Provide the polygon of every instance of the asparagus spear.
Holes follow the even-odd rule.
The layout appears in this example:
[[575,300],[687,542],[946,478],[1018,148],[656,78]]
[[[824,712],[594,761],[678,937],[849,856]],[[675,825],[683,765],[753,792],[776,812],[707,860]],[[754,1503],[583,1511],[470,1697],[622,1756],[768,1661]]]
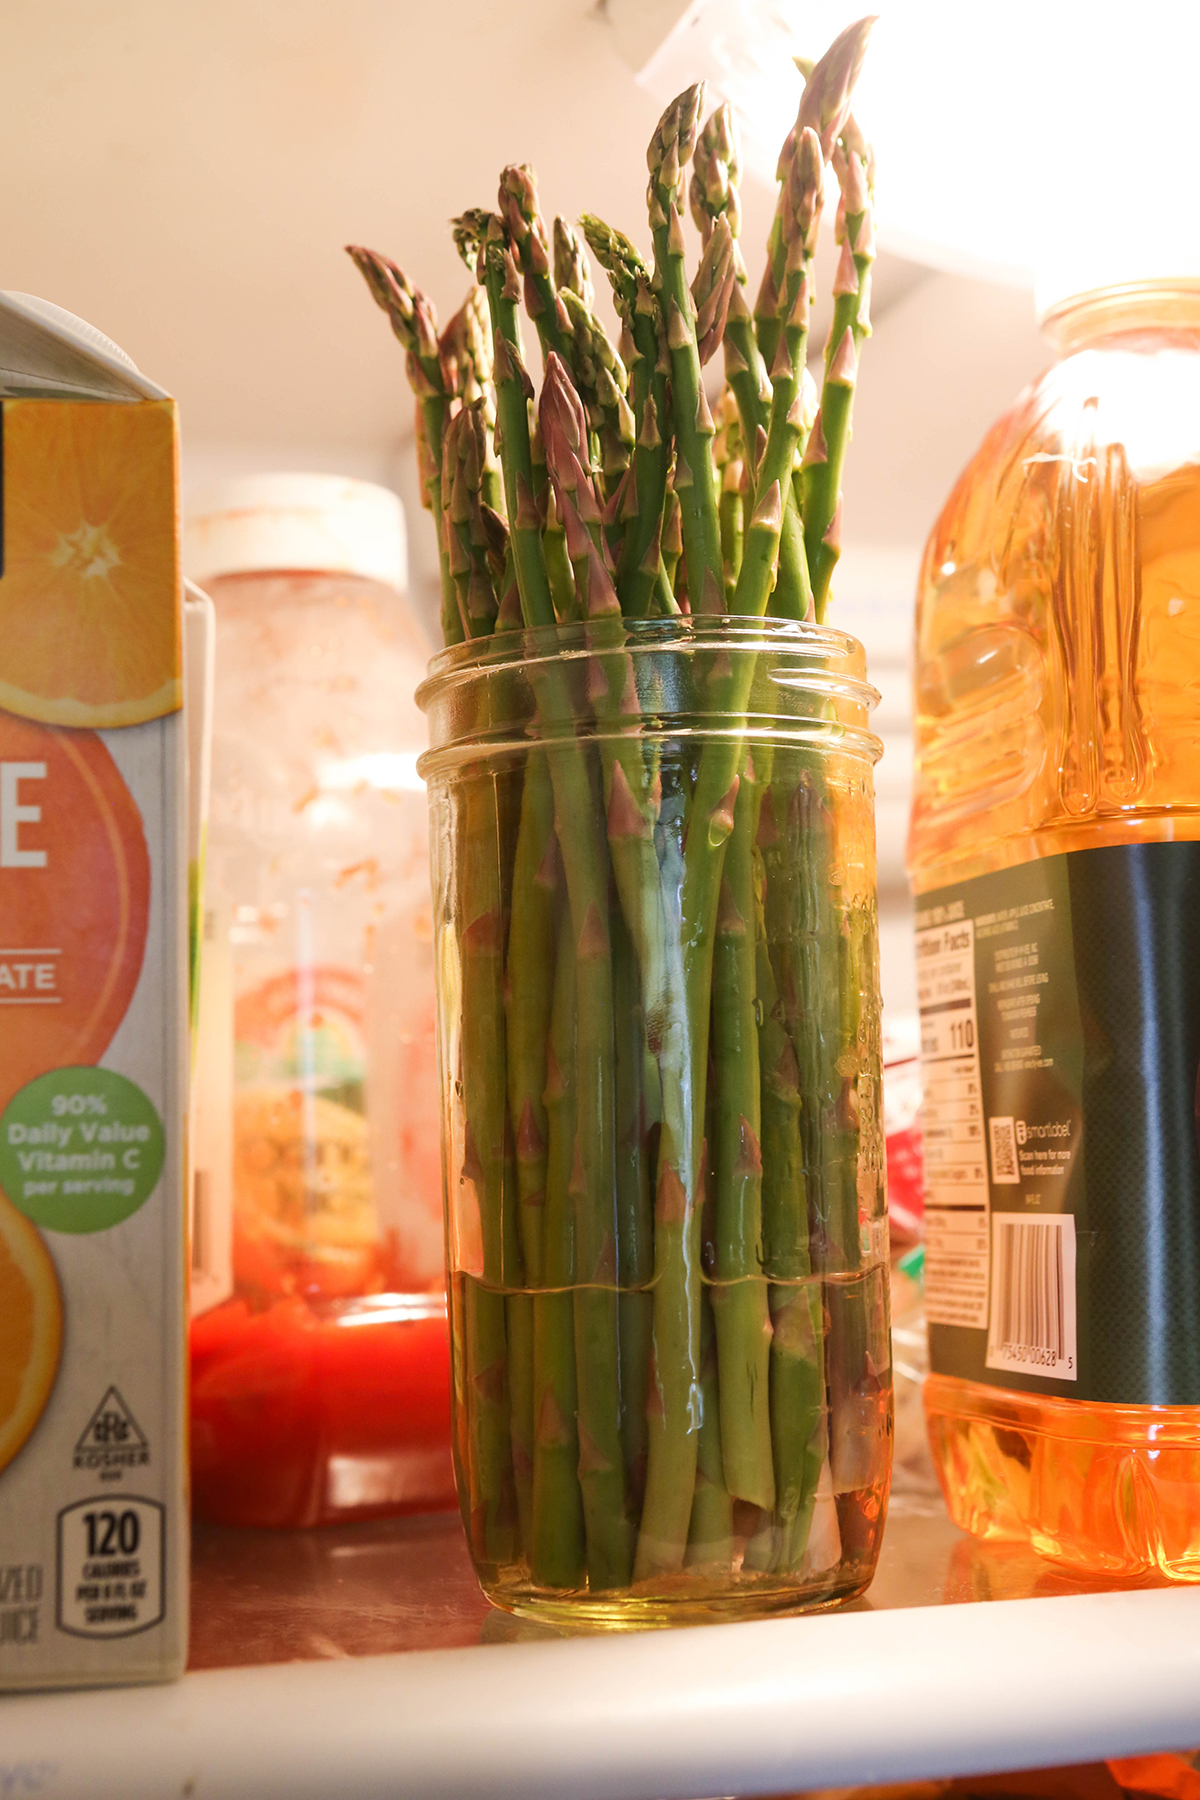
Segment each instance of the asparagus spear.
[[823,160],[829,161],[850,110],[851,101],[875,18],[869,15],[848,26],[813,67],[802,94],[796,124],[781,149],[777,177],[783,183],[770,236],[767,264],[754,313],[760,350],[769,368],[776,352],[781,324],[778,305],[787,254],[782,231],[782,210],[785,203],[785,177],[800,136],[806,128],[816,132]]
[[[805,262],[820,192],[820,160],[810,135],[802,137],[799,156],[787,182],[781,224],[787,247],[784,296],[788,307],[787,327],[773,371],[771,430],[760,451],[756,505],[745,528],[742,563],[734,598],[734,611],[763,612],[770,594],[783,519],[783,485],[790,482],[792,459],[801,424],[799,397],[806,310]],[[737,827],[736,804],[743,753],[742,742],[736,731],[706,744],[701,754],[689,818],[683,891],[688,1007],[694,1030],[690,1075],[694,1093],[702,1092],[707,1042],[708,1002],[712,978],[712,948],[719,892],[729,837]],[[734,664],[728,656],[715,665],[710,680],[714,705],[733,720],[745,713],[753,674],[753,657],[739,656]],[[734,849],[735,859],[750,858],[754,832],[751,812],[745,812]],[[753,1355],[733,1330],[739,1349],[730,1349],[726,1362],[754,1368]],[[720,1007],[745,1005],[744,997],[721,991]],[[732,1035],[737,1021],[722,1016],[719,1030]],[[675,1298],[672,1284],[664,1284],[664,1301]],[[772,1487],[759,1477],[759,1493],[774,1492]],[[757,1104],[757,1092],[745,1102],[752,1110]],[[758,1467],[765,1473],[765,1461],[760,1450]],[[743,1029],[740,1041],[747,1041],[753,1033]]]
[[576,1276],[573,1208],[568,1190],[575,1156],[575,963],[569,909],[561,910],[548,1042],[544,1054],[546,1073],[544,1105],[548,1123],[543,1254],[545,1290],[535,1295],[534,1348],[535,1424],[533,1504],[530,1562],[534,1583],[557,1588],[581,1588],[587,1572],[583,1504],[579,1475],[576,1364],[572,1287]]
[[634,417],[627,399],[628,377],[624,364],[595,315],[573,291],[568,289],[561,296],[566,315],[571,322],[574,347],[574,384],[584,404],[589,426],[599,442],[606,493],[611,494],[630,463],[635,434]]
[[731,1495],[770,1511],[775,1502],[769,1404],[769,1359],[771,1329],[764,1281],[761,1203],[763,1172],[755,958],[755,915],[752,856],[757,816],[757,784],[753,755],[748,755],[737,788],[734,825],[725,859],[716,924],[712,1023],[715,1088],[715,1213],[716,1277],[711,1297],[717,1336],[724,1482]]
[[[859,1077],[864,1074],[879,1083],[879,1046],[865,1024],[877,1017],[877,1007],[863,1007],[867,995],[877,995],[878,977],[874,959],[875,921],[869,905],[842,901],[834,887],[835,918],[840,927],[840,1001],[838,1070],[842,1083],[829,1124],[830,1152],[826,1160],[825,1184],[840,1195],[843,1210],[842,1245],[846,1268],[862,1272],[865,1248],[860,1219],[860,1162],[866,1175],[874,1163],[877,1181],[882,1179],[883,1160],[877,1140],[865,1142],[859,1115]],[[831,1286],[829,1312],[831,1413],[834,1423],[830,1452],[834,1490],[839,1493],[866,1486],[872,1481],[872,1434],[870,1422],[879,1395],[878,1369],[870,1354],[871,1330],[866,1314],[868,1299],[864,1282]]]
[[543,534],[543,547],[556,617],[560,624],[577,623],[581,615],[575,588],[574,578],[566,548],[565,534],[552,490],[547,495],[545,528]]
[[608,274],[620,316],[634,347],[630,367],[630,393],[636,437],[633,458],[636,515],[625,525],[617,569],[617,589],[626,616],[639,617],[648,613],[661,567],[661,535],[671,443],[666,391],[670,367],[658,302],[642,259],[630,241],[593,216],[585,214],[581,222],[589,245]]
[[656,1086],[649,1058],[636,952],[619,907],[613,918],[614,1000],[617,1067],[616,1090],[616,1208],[621,1397],[621,1428],[629,1490],[633,1504],[639,1510],[644,1491],[647,1453],[647,1400],[653,1324],[653,1299],[650,1287],[653,1270],[652,1152],[646,1095],[646,1085]]
[[697,1406],[699,1375],[699,1284],[695,1265],[698,1181],[702,1160],[702,1122],[698,1129],[694,1109],[703,1106],[704,1085],[695,1075],[695,1018],[685,1000],[686,980],[678,932],[668,928],[654,836],[655,797],[639,739],[640,708],[630,662],[619,655],[620,612],[599,534],[599,509],[586,469],[586,420],[563,365],[550,358],[541,409],[548,461],[591,628],[591,642],[609,651],[590,690],[598,716],[609,728],[600,739],[605,771],[608,836],[619,893],[640,966],[648,1035],[659,1061],[663,1117],[655,1211],[654,1368],[648,1406],[647,1485],[634,1574],[639,1579],[683,1566],[695,1479],[696,1439],[690,1424]]
[[[793,1045],[785,1024],[770,953],[764,905],[765,874],[762,850],[755,846],[756,962],[763,1120],[763,1257],[765,1272],[776,1279],[771,1288],[771,1411],[778,1522],[772,1559],[775,1568],[797,1567],[806,1545],[805,1521],[810,1515],[825,1451],[825,1370],[820,1283],[812,1280],[806,1182],[800,1132],[801,1103],[799,1070]],[[773,814],[768,806],[760,817],[759,837],[774,835]]]
[[536,178],[529,165],[508,165],[500,176],[499,210],[524,279],[525,308],[534,325],[544,358],[552,351],[571,364],[571,328],[557,292],[552,267],[550,242],[539,206]]
[[708,236],[691,290],[696,315],[695,326],[698,358],[701,368],[709,361],[722,340],[730,298],[736,278],[736,247],[728,220],[723,214],[717,220]]
[[722,1404],[720,1396],[717,1334],[714,1322],[714,1299],[705,1294],[701,1301],[701,1370],[700,1374],[697,1470],[684,1563],[686,1568],[728,1570],[733,1554],[733,1499],[727,1487],[722,1454]]
[[803,474],[803,502],[806,544],[813,575],[814,601],[818,618],[823,620],[831,575],[841,551],[841,475],[849,434],[861,343],[870,332],[869,303],[871,268],[875,254],[873,211],[873,156],[852,115],[847,115],[832,154],[841,192],[836,235],[843,248],[834,285],[835,307],[825,352],[825,370],[820,409],[809,440]]
[[517,266],[504,225],[496,215],[476,212],[462,215],[455,223],[455,239],[468,262],[473,259],[487,294],[494,337],[494,376],[497,400],[497,438],[516,577],[525,625],[531,629],[556,622],[542,544],[541,519],[536,507],[528,409],[534,391],[524,363],[516,305],[520,292]]
[[806,126],[801,132],[785,170],[777,221],[784,250],[784,263],[778,297],[779,330],[775,353],[769,370],[772,392],[767,435],[754,469],[756,506],[745,534],[742,565],[733,601],[734,612],[764,614],[774,581],[783,516],[783,492],[791,487],[791,472],[804,421],[802,385],[809,318],[809,271],[816,240],[822,197],[823,163],[817,134]]
[[[741,762],[736,738],[705,746],[696,789],[715,799],[731,783],[723,808],[729,816],[728,839],[687,863],[706,906],[724,865],[713,990],[713,1022],[721,1129],[718,1136],[718,1285],[713,1294],[718,1337],[725,1479],[732,1493],[768,1511],[775,1505],[775,1481],[771,1438],[769,1364],[771,1329],[766,1290],[761,1281],[761,1104],[754,1002],[755,984],[753,854],[758,815],[753,757]],[[742,560],[731,610],[762,615],[773,587],[787,489],[802,422],[800,399],[808,309],[808,274],[821,200],[822,161],[815,133],[805,128],[787,173],[780,223],[787,254],[780,301],[787,318],[771,370],[772,394],[769,429],[756,468],[757,502],[745,529]],[[723,710],[740,715],[748,698],[752,660],[743,656],[736,671],[713,678]]]
[[[613,1177],[614,1170],[612,969],[608,927],[607,875],[602,844],[589,823],[597,816],[596,800],[582,746],[574,734],[575,702],[565,668],[550,661],[539,665],[534,681],[554,796],[555,822],[569,900],[577,989],[577,1138],[570,1188],[576,1211],[576,1256],[583,1292],[576,1304],[581,1470],[587,1511],[589,1580],[597,1587],[618,1587],[627,1583],[633,1544],[625,1504],[614,1280]],[[505,492],[525,499],[513,536],[522,607],[529,625],[552,622],[553,611],[542,553],[540,523],[532,503],[532,460],[523,386],[519,379],[511,296],[505,293],[514,269],[501,226],[471,218],[464,221],[463,238],[483,244],[486,283],[497,330],[497,384]],[[602,1316],[609,1305],[614,1315],[610,1325]]]
[[651,1030],[669,999],[660,880],[654,835],[658,798],[641,739],[641,710],[631,658],[618,654],[624,642],[620,607],[602,533],[600,503],[588,461],[586,415],[564,365],[552,354],[548,364],[539,411],[556,506],[564,520],[580,606],[588,621],[588,643],[603,653],[589,675],[589,695],[599,720],[607,727],[601,739],[608,841],[617,886],[642,973],[647,1020]]
[[[730,930],[729,975],[724,979],[719,937],[712,1020],[715,1043],[737,1047],[718,1060],[723,1108],[723,1163],[718,1163],[718,1189],[729,1223],[720,1240],[726,1264],[744,1279],[730,1287],[729,1317],[716,1308],[722,1383],[740,1381],[739,1406],[721,1394],[721,1415],[743,1427],[742,1440],[725,1442],[725,1470],[731,1489],[763,1508],[775,1507],[775,1471],[788,1475],[788,1414],[781,1404],[792,1364],[774,1355],[774,1433],[784,1441],[773,1455],[768,1372],[772,1331],[764,1288],[746,1278],[761,1265],[759,1210],[763,1164],[757,1153],[760,1098],[757,1059],[746,1057],[745,1044],[757,1042],[754,1014],[754,881],[751,862],[758,821],[751,788],[755,762],[747,758],[724,862],[728,872],[720,914],[739,924],[739,937]],[[785,168],[778,223],[785,256],[779,304],[785,322],[775,349],[768,430],[757,428],[756,506],[748,519],[732,611],[764,613],[772,590],[784,516],[784,496],[792,492],[792,466],[804,423],[802,379],[808,322],[808,275],[819,221],[823,166],[817,134],[805,127]],[[771,1095],[772,1153],[788,1164],[800,1152],[797,1122]],[[741,1165],[755,1181],[736,1183],[729,1169],[730,1112],[736,1112],[744,1144],[753,1139],[755,1156],[742,1152]],[[746,698],[729,683],[729,708],[740,712]],[[792,1319],[780,1308],[786,1346]],[[729,1460],[741,1458],[737,1486]],[[747,1555],[765,1554],[766,1536]],[[731,945],[742,951],[736,966]]]
[[447,427],[443,443],[442,489],[445,500],[448,563],[457,593],[460,617],[466,636],[473,638],[492,635],[498,606],[494,579],[497,560],[502,568],[508,533],[502,520],[483,504],[481,493],[486,457],[486,434],[480,400],[456,413]]
[[[607,877],[601,843],[589,824],[596,815],[595,798],[582,747],[573,734],[574,702],[564,669],[547,662],[534,678],[554,791],[555,825],[564,867],[574,942],[577,990],[577,1138],[570,1188],[575,1203],[577,1272],[584,1291],[575,1304],[580,1431],[580,1468],[587,1522],[589,1582],[599,1589],[626,1585],[632,1552],[620,1438],[620,1398],[613,1262],[612,1197],[615,1152],[612,1101],[614,1073],[611,952],[608,929]],[[461,246],[479,256],[496,336],[495,370],[501,459],[522,608],[528,627],[554,622],[533,487],[527,399],[533,393],[521,357],[515,305],[518,289],[516,265],[503,223],[492,214],[464,214],[455,227]],[[614,1323],[608,1327],[606,1289],[613,1302]]]
[[[824,160],[832,158],[839,134],[843,131],[874,18],[863,18],[845,29],[808,75],[795,126],[781,150],[778,169],[781,191],[770,238],[767,265],[754,311],[758,345],[768,366],[775,361],[782,323],[780,300],[786,256],[781,217],[786,200],[787,176],[795,157],[797,141],[806,129],[815,130]],[[803,504],[806,565],[811,573],[815,543],[810,517],[813,508]],[[814,426],[809,448],[819,453],[820,439]],[[815,616],[823,617],[824,594]],[[830,527],[828,517],[821,533]],[[835,501],[828,506],[831,517]]]
[[[502,1214],[505,1293],[503,1299],[512,1472],[522,1539],[528,1548],[532,1533],[535,1420],[534,1375],[535,1324],[532,1297],[520,1288],[539,1279],[544,1147],[544,1037],[553,949],[553,862],[548,821],[553,808],[545,766],[532,757],[525,780],[517,853],[511,878],[512,918],[504,993],[513,1115],[507,1136]],[[441,353],[461,404],[445,435],[448,551],[466,633],[473,638],[509,628],[518,620],[498,618],[498,598],[514,581],[507,526],[494,507],[501,501],[499,473],[489,448],[496,421],[490,336],[482,290],[477,286],[441,336]],[[521,999],[511,1005],[511,985],[515,974]],[[495,1311],[495,1295],[476,1303]],[[483,997],[481,1004],[495,1006],[495,994]]]
[[861,72],[871,31],[877,20],[877,15],[867,15],[845,27],[816,64],[803,92],[797,119],[797,134],[807,127],[817,132],[824,158],[828,160],[849,116],[853,92]]
[[561,216],[556,216],[553,229],[555,282],[560,293],[572,292],[591,313],[595,307],[595,295],[586,248],[572,224]]
[[405,349],[409,381],[418,402],[426,450],[424,492],[437,529],[442,598],[441,621],[446,644],[461,642],[464,635],[459,613],[457,592],[450,572],[445,536],[441,482],[444,431],[449,418],[450,390],[438,343],[435,312],[432,304],[391,260],[360,246],[346,246],[347,252],[364,278],[373,297],[388,317],[394,333]]
[[664,516],[662,534],[662,569],[673,592],[680,572],[683,546],[681,508],[673,487],[669,487],[664,504]]
[[717,415],[717,430],[714,452],[720,483],[720,499],[719,503],[724,581],[727,603],[732,599],[742,558],[744,500],[748,487],[738,411],[732,389],[726,386]]
[[[491,386],[492,358],[486,296],[478,284],[474,284],[463,303],[444,328],[439,339],[439,353],[448,388],[457,399],[467,405],[486,399]],[[494,427],[494,403],[491,423]]]
[[734,255],[735,274],[739,284],[745,284],[747,273],[738,241],[741,221],[740,199],[737,186],[740,164],[739,148],[732,107],[724,101],[711,114],[698,136],[693,152],[693,172],[689,186],[689,202],[694,221],[706,243],[717,217],[725,217],[735,245]]
[[480,492],[483,504],[498,515],[503,504],[498,466],[491,445],[496,423],[495,392],[492,377],[493,354],[486,296],[482,288],[476,284],[442,333],[439,344],[442,361],[455,393],[464,406],[479,406],[485,430],[485,444]]
[[[723,340],[727,381],[737,402],[747,458],[753,455],[760,431],[766,433],[770,420],[771,387],[744,292],[747,275],[738,239],[740,229],[739,148],[732,108],[725,102],[711,114],[699,136],[693,155],[693,176],[689,194],[693,218],[706,240],[719,216],[727,219],[734,241],[735,283],[731,291]],[[811,592],[797,495],[785,488],[777,574],[769,609],[778,616],[804,618],[809,610]],[[748,505],[753,506],[753,483],[747,482]]]
[[514,865],[505,986],[510,1122],[515,1142],[523,1256],[527,1281],[534,1286],[542,1285],[544,1256],[542,1234],[545,1199],[548,1120],[543,1096],[546,1085],[546,1046],[555,976],[556,906],[560,864],[553,824],[553,790],[544,755],[531,750],[526,763],[522,805]]
[[620,608],[600,526],[600,507],[587,457],[586,417],[562,362],[551,355],[541,398],[540,415],[555,499],[565,523],[580,605],[588,621],[588,643],[601,653],[589,674],[589,696],[603,730],[600,740],[607,836],[617,889],[638,962],[647,1030],[653,1038],[661,1031],[663,1019],[678,1005],[679,983],[668,940],[654,832],[658,807],[657,781],[643,752],[640,705],[631,658],[619,654],[624,642]]
[[693,611],[721,612],[724,607],[719,522],[712,453],[713,423],[702,384],[695,309],[687,281],[681,211],[683,168],[691,154],[704,95],[703,82],[687,89],[666,108],[646,152],[650,175],[648,202],[655,257],[654,283],[665,322],[671,374],[670,408],[676,451],[674,486],[680,502],[689,594]]
[[483,776],[468,777],[464,799],[461,946],[461,1075],[465,1121],[462,1177],[474,1189],[481,1242],[481,1278],[467,1276],[468,1374],[472,1397],[472,1458],[479,1486],[472,1524],[476,1551],[487,1563],[502,1564],[513,1558],[515,1517],[504,1294],[506,1267],[504,1217],[506,1138],[503,1077],[505,1050],[502,1025],[502,905],[493,818],[487,817],[495,802]]
[[[627,1587],[632,1571],[634,1544],[622,1443],[614,1204],[614,1064],[611,938],[598,902],[591,903],[574,946],[577,985],[577,1132],[570,1188],[575,1214],[577,1284],[574,1303],[578,1396],[579,1472],[584,1504],[589,1586],[600,1591]],[[573,817],[569,827],[578,833],[581,822]]]

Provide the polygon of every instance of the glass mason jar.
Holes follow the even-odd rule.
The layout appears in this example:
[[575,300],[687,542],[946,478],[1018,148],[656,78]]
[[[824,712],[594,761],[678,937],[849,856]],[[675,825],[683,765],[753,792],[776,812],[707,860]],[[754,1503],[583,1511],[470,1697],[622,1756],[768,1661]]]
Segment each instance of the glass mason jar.
[[927,1294],[932,1370],[925,1392],[932,1444],[954,1519],[979,1535],[1023,1541],[1088,1574],[1200,1580],[1200,1160],[1196,1132],[1197,1065],[1200,1060],[1200,737],[1200,282],[1154,281],[1100,289],[1061,301],[1046,320],[1059,357],[994,426],[948,500],[925,551],[917,624],[917,764],[909,865],[916,896],[926,1072]]
[[872,1577],[886,1506],[892,1447],[872,775],[876,755],[861,646],[838,632],[774,621],[686,618],[544,629],[444,651],[421,691],[433,746],[421,762],[429,796],[457,1476],[475,1567],[489,1599],[518,1612],[616,1627],[822,1606],[861,1592]]

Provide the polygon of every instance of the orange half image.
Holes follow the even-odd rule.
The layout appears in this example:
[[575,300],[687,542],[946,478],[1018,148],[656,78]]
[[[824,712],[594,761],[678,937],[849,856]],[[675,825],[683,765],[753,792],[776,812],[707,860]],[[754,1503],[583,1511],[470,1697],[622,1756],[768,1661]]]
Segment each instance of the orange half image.
[[141,723],[179,709],[182,699],[175,471],[175,414],[172,402],[102,403],[14,400],[0,406],[3,474],[2,569],[0,576],[0,707],[23,717],[61,725],[111,729]]
[[36,1228],[0,1193],[0,1471],[14,1458],[34,1429],[52,1391],[60,1357],[62,1337],[62,1307],[59,1285],[52,1260]]
[[95,1063],[104,1052],[130,1005],[141,973],[149,918],[151,870],[140,812],[105,743],[93,733],[42,726],[0,711],[0,1111],[23,1084],[54,1067]]

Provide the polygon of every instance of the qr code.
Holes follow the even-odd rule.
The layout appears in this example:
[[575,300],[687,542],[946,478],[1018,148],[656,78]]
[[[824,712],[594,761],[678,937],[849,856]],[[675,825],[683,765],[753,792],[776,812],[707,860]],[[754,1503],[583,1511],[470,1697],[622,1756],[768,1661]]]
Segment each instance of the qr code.
[[1019,1184],[1021,1179],[1017,1159],[1015,1124],[1012,1117],[993,1117],[988,1120],[989,1130],[993,1184]]

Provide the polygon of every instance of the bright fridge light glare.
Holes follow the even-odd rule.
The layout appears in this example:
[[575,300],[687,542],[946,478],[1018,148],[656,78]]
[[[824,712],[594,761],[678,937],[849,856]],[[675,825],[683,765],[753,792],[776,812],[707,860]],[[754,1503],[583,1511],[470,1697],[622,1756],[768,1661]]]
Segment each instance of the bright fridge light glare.
[[[1001,10],[969,0],[876,0],[877,20],[855,107],[878,152],[878,209],[881,242],[893,251],[942,268],[1024,284],[1038,275],[1046,303],[1083,287],[1170,274],[1200,274],[1200,210],[1194,202],[1199,153],[1194,125],[1195,72],[1200,65],[1200,6],[1193,0],[1139,0],[1137,7],[1104,0],[1013,0]],[[819,54],[858,13],[857,6],[818,0],[696,0],[638,77],[662,101],[701,76],[741,114],[746,167],[759,178],[773,183],[778,149],[795,116],[801,84],[790,57]]]

